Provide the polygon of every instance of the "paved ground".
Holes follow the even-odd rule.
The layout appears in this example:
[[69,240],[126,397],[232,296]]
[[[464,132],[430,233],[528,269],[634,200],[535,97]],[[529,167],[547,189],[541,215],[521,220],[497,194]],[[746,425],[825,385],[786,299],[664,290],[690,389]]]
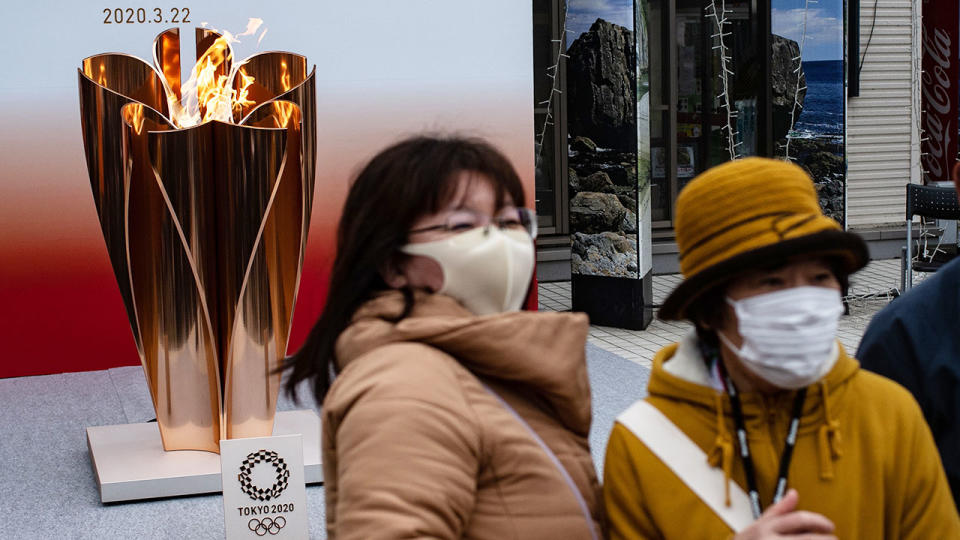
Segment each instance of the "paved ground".
[[[901,266],[900,259],[872,261],[866,268],[851,277],[851,288],[847,298],[851,313],[841,319],[838,337],[851,354],[855,351],[864,332],[872,317],[890,301],[900,286]],[[592,325],[588,342],[607,351],[628,359],[649,368],[654,354],[662,347],[677,341],[690,328],[689,324],[662,321],[656,318],[646,330],[635,331]],[[569,311],[571,304],[570,281],[539,284],[540,310]],[[654,276],[653,281],[654,304],[659,305],[669,293],[683,278],[678,274]],[[914,283],[920,281],[925,274],[915,274]]]

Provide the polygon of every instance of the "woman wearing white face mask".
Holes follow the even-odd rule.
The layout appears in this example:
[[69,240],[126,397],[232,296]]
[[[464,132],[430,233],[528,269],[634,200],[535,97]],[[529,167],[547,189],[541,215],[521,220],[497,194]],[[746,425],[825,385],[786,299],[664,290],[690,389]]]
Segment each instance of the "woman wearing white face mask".
[[520,312],[533,276],[535,217],[524,205],[523,187],[511,165],[500,153],[481,141],[417,137],[394,145],[375,156],[359,174],[348,195],[339,227],[338,250],[325,309],[302,349],[291,360],[290,392],[302,380],[312,380],[316,397],[323,400],[323,454],[328,538],[341,540],[357,538],[596,539],[602,537],[600,491],[587,440],[592,415],[584,352],[588,326],[585,315]]
[[664,348],[655,358],[647,398],[627,410],[616,423],[608,445],[604,474],[604,498],[612,538],[717,539],[821,539],[960,538],[960,525],[933,440],[914,400],[897,384],[862,370],[835,339],[847,277],[868,262],[864,242],[821,213],[813,184],[800,167],[775,160],[748,158],[713,168],[688,184],[677,201],[676,231],[684,282],[667,298],[659,313],[661,319],[693,321],[695,328],[680,343]]

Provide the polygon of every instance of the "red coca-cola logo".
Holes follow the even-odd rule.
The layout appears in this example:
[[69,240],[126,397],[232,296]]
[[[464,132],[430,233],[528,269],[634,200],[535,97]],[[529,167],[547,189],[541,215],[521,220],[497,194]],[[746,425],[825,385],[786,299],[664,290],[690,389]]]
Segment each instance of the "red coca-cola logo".
[[949,180],[949,172],[955,159],[956,147],[955,135],[956,131],[957,111],[953,83],[957,78],[957,70],[954,62],[956,53],[954,33],[942,27],[934,26],[931,20],[925,27],[923,35],[924,57],[924,72],[922,76],[922,93],[923,99],[925,139],[923,146],[923,164],[930,181],[940,181]]

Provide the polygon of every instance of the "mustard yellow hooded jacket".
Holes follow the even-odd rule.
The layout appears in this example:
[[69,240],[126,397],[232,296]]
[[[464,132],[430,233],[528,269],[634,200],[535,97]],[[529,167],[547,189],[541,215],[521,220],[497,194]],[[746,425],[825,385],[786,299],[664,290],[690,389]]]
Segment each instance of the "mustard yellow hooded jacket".
[[[808,390],[788,478],[788,486],[799,491],[799,508],[823,514],[835,523],[837,537],[842,540],[901,539],[960,539],[960,523],[934,442],[917,404],[906,390],[888,379],[859,369],[859,363],[840,348],[838,359],[829,374]],[[625,426],[616,422],[609,440],[605,462],[603,491],[611,539],[721,539],[733,536],[732,530]],[[734,425],[728,395],[711,387],[708,370],[692,334],[681,342],[664,348],[655,356],[647,399],[706,453],[711,466],[722,468],[729,480],[747,490],[742,462],[736,450]],[[750,449],[753,455],[763,508],[771,504],[780,458],[788,428],[793,392],[776,395],[741,394]]]

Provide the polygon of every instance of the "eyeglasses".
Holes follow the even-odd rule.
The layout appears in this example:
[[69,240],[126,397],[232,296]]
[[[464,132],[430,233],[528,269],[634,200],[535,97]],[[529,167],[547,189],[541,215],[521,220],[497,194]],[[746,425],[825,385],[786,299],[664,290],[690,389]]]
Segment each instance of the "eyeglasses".
[[537,225],[535,212],[527,208],[510,208],[493,217],[468,210],[458,210],[447,216],[442,224],[435,225],[411,230],[408,234],[414,234],[435,231],[440,231],[453,234],[467,231],[492,224],[502,230],[513,230],[526,232],[531,238],[535,239],[537,235]]

